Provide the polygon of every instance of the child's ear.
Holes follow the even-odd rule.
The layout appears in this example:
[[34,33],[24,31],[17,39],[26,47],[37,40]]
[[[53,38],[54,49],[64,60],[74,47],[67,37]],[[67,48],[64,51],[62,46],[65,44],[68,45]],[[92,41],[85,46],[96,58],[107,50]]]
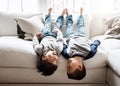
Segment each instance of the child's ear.
[[46,60],[46,56],[44,54],[42,57],[42,60]]

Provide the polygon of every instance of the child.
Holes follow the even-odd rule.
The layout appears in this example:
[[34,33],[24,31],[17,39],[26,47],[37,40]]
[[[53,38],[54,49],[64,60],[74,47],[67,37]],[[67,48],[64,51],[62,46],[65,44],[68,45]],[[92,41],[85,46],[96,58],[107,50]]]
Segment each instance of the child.
[[68,78],[76,80],[80,80],[84,78],[86,75],[86,71],[85,67],[83,63],[83,59],[84,60],[88,59],[94,56],[97,51],[97,48],[100,43],[100,41],[99,40],[95,40],[92,44],[89,44],[89,42],[87,38],[85,33],[84,22],[83,15],[82,17],[83,8],[81,8],[80,11],[80,15],[77,21],[77,31],[78,29],[77,33],[74,33],[73,23],[72,16],[73,15],[68,15],[68,11],[66,8],[66,16],[67,14],[66,21],[66,36],[68,37],[66,41],[67,45],[65,43],[64,45],[62,53],[63,56],[68,59],[67,70],[67,72]]
[[57,69],[58,61],[58,57],[61,52],[62,52],[63,46],[63,35],[61,31],[59,29],[62,27],[63,23],[63,17],[65,13],[64,9],[61,15],[62,16],[59,16],[56,22],[56,24],[53,29],[52,31],[51,28],[51,16],[50,14],[52,10],[52,8],[49,8],[48,10],[48,14],[45,18],[45,27],[44,27],[42,32],[40,32],[36,33],[33,39],[33,47],[38,56],[37,63],[37,67],[38,71],[42,73],[42,75],[47,76],[53,74],[56,69]]

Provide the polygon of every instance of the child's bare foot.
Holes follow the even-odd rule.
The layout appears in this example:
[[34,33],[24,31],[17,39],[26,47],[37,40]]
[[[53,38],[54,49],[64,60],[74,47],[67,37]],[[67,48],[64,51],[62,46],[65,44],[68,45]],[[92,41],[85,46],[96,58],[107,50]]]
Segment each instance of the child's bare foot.
[[83,8],[81,6],[80,10],[80,14],[81,16],[83,12]]
[[52,11],[52,8],[49,8],[48,11],[49,15]]
[[68,9],[66,7],[66,15],[68,15]]
[[66,12],[66,9],[63,10],[61,15],[64,16]]

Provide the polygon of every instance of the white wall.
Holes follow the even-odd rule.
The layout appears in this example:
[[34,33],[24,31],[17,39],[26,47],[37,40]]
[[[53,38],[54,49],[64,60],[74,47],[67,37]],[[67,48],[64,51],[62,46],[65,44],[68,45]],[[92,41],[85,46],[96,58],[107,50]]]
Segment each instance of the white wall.
[[[56,0],[58,1],[54,0],[0,0],[0,11],[14,13],[31,13],[46,12],[49,6],[50,7],[56,7],[52,9],[55,10],[57,8],[59,8],[55,11],[62,12],[60,11],[66,7],[70,10],[68,11],[71,11],[75,13],[77,9],[78,10],[79,10],[79,6],[81,6],[82,1],[84,1],[84,5],[85,11],[91,15],[98,13],[109,12],[115,10],[120,10],[120,0]],[[55,2],[54,5],[56,5],[56,4],[63,6],[61,7],[57,6],[53,6],[53,2]],[[57,3],[61,2],[63,3],[59,4]],[[75,3],[75,2],[79,2],[80,3]],[[59,9],[60,8],[62,9]]]
[[0,0],[0,11],[4,12],[15,13],[34,13],[45,12],[47,8],[47,0]]

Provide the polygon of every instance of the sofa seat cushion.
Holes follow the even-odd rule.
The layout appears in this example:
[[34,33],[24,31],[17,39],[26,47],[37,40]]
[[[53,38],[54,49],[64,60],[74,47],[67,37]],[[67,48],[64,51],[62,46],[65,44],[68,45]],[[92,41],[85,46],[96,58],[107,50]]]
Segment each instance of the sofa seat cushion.
[[100,46],[103,50],[108,51],[110,51],[114,49],[120,49],[120,40],[116,39],[108,39],[106,38],[110,36],[107,35],[98,35],[100,36],[96,36],[91,39],[93,40],[97,39],[101,41],[101,45]]
[[35,66],[36,58],[35,60],[36,56],[36,55],[34,51],[32,46],[32,42],[31,41],[27,41],[20,39],[15,36],[7,37],[9,36],[3,36],[5,37],[0,37],[0,67],[23,67],[30,68],[34,68]]
[[[24,68],[35,68],[36,64],[36,60],[37,56],[32,46],[32,41],[26,41],[22,39],[18,39],[20,38],[9,36],[11,37],[7,36],[3,36],[5,37],[0,37],[0,67],[15,67],[19,68],[17,67]],[[86,68],[102,68],[106,66],[106,57],[104,52],[99,48],[98,49],[98,50],[95,56],[92,58],[84,61]],[[58,65],[62,65],[61,66],[66,68],[66,63],[62,64],[61,63]],[[65,60],[64,57],[63,58],[61,54],[61,57],[58,57],[62,59],[59,60],[63,61]]]
[[17,27],[16,29],[17,24],[14,19],[14,18],[5,13],[1,13],[0,11],[0,36],[16,36],[17,34]]
[[120,76],[120,49],[115,49],[117,50],[113,50],[108,53],[108,57],[107,62],[108,64],[117,74],[118,75]]
[[91,69],[92,69],[95,68],[93,69],[97,68],[101,68],[106,67],[106,65],[107,61],[105,60],[107,60],[105,52],[99,47],[98,48],[97,53],[91,58],[87,60],[84,61],[86,68]]

